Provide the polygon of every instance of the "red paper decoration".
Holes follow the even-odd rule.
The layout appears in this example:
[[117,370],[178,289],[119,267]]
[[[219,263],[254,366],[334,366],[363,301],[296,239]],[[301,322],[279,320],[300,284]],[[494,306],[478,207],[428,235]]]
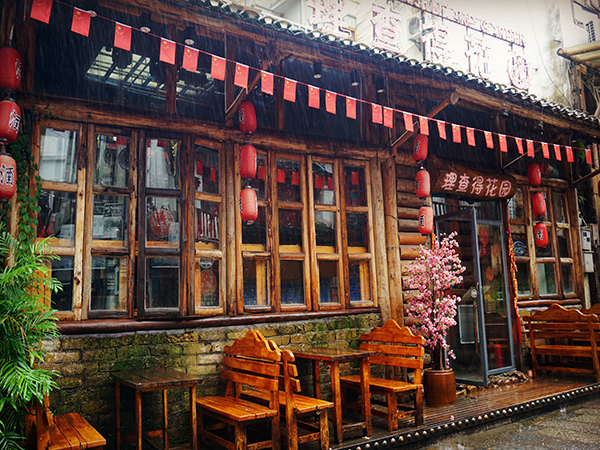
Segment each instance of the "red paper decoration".
[[429,235],[433,230],[433,210],[431,206],[427,205],[423,205],[419,211],[418,228],[419,232],[423,235]]
[[415,161],[419,164],[427,158],[428,150],[428,137],[422,134],[419,134],[415,137],[414,142],[413,157]]
[[10,97],[0,102],[0,144],[6,144],[11,143],[17,138],[21,117],[21,111],[18,105],[17,105]]
[[416,177],[416,196],[422,199],[429,197],[430,193],[430,175],[428,171],[424,169],[422,169],[417,172]]
[[534,215],[539,217],[541,216],[545,216],[546,212],[546,204],[544,196],[541,192],[535,192],[532,196],[533,209]]
[[529,185],[533,187],[538,187],[541,183],[541,170],[539,164],[535,163],[530,163],[532,164],[529,164],[527,169],[528,171],[528,175]]
[[548,233],[547,228],[545,223],[539,222],[541,223],[536,224],[534,228],[534,238],[536,246],[541,247],[546,247],[548,243]]
[[5,202],[14,195],[16,188],[16,162],[9,154],[2,152],[4,153],[0,153],[0,202]]
[[240,209],[241,217],[242,221],[248,225],[252,225],[256,220],[258,216],[258,209],[256,192],[249,186],[245,187],[240,194]]
[[22,61],[20,53],[15,48],[7,46],[0,49],[0,88],[16,90],[19,88],[22,78]]
[[240,129],[244,135],[248,138],[252,136],[256,130],[257,124],[255,110],[253,103],[248,100],[243,100],[245,101],[241,102],[238,108],[238,117],[239,121]]
[[246,144],[241,147],[240,152],[240,178],[255,178],[257,170],[257,153],[255,147],[250,144]]

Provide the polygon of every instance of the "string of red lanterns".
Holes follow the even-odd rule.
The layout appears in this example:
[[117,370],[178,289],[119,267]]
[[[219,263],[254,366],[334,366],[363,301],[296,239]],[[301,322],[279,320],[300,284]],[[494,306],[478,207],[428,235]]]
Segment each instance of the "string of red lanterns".
[[[415,182],[415,189],[417,197],[423,201],[430,196],[431,186],[429,172],[424,168],[423,164],[428,154],[428,136],[419,133],[414,139],[413,158],[417,164],[421,165],[416,175]],[[428,235],[432,233],[433,229],[433,208],[424,202],[419,211],[418,220],[418,230],[423,235]]]
[[[240,178],[246,181],[246,185],[242,190],[240,194],[240,212],[242,221],[251,226],[256,220],[258,216],[258,209],[256,192],[250,185],[250,179],[255,178],[257,170],[257,153],[254,147],[248,142],[240,148]],[[248,100],[243,100],[238,107],[238,117],[240,129],[247,139],[252,137],[257,127],[256,115],[254,106],[252,102]]]
[[[534,240],[537,247],[546,247],[548,244],[548,232],[546,224],[542,221],[546,213],[546,205],[545,198],[542,192],[536,191],[531,195],[534,215],[537,217],[538,221],[534,228]],[[539,164],[535,163],[530,163],[527,168],[528,174],[528,182],[531,187],[538,187],[541,183],[541,170]]]

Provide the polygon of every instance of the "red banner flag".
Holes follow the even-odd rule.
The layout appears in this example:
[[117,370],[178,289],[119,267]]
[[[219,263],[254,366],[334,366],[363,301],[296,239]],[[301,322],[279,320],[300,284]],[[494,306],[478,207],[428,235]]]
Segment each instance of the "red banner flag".
[[437,124],[438,132],[440,138],[445,140],[447,139],[446,132],[446,122],[437,120]]
[[210,176],[211,182],[216,182],[216,168],[212,167],[210,167]]
[[519,152],[520,154],[524,154],[522,139],[516,137],[514,138]]
[[452,130],[453,140],[454,143],[461,143],[461,134],[460,125],[454,124],[451,125]]
[[131,41],[132,29],[130,26],[126,25],[116,22],[115,26],[114,45],[116,47],[130,52],[131,45]]
[[295,102],[296,100],[296,81],[286,78],[285,77],[284,88],[284,96],[283,94],[284,99],[291,102]]
[[488,131],[484,131],[484,134],[486,143],[486,147],[490,149],[493,149],[494,147],[493,141],[493,137],[492,133]]
[[328,91],[326,91],[325,100],[326,98],[326,111],[332,114],[336,114],[336,93]]
[[564,147],[566,148],[567,162],[571,162],[570,163],[574,162],[572,147],[568,146]]
[[590,148],[586,148],[585,151],[586,157],[586,161],[588,165],[592,165],[592,156]]
[[234,85],[235,85],[244,89],[247,89],[248,85],[248,81],[249,67],[246,65],[240,63],[236,63],[235,75],[234,80]]
[[507,153],[508,151],[507,146],[507,142],[506,135],[500,134],[498,136],[500,147],[501,152]]
[[74,7],[72,20],[71,31],[82,35],[88,37],[90,28],[91,14],[88,12],[75,7]]
[[358,185],[359,183],[359,173],[356,171],[352,171],[351,174],[351,184],[354,185]]
[[476,146],[474,134],[474,129],[472,128],[466,128],[467,141],[469,146]]
[[549,148],[548,143],[544,142],[542,142],[542,150],[544,158],[549,159]]
[[527,148],[527,155],[532,158],[535,156],[534,153],[534,146],[533,141],[529,140],[526,140]]
[[299,176],[299,172],[297,171],[292,171],[292,177],[291,179],[292,185],[298,186],[299,184],[300,177]]
[[274,89],[274,77],[272,73],[261,71],[261,91],[264,93],[269,95],[273,95]]
[[414,129],[412,114],[404,112],[403,111],[404,125],[406,130],[411,132],[415,130]]
[[266,167],[263,165],[259,165],[258,168],[258,178],[261,180],[265,180],[266,176]]
[[333,181],[332,177],[327,177],[327,189],[329,190],[333,190]]
[[385,127],[389,128],[393,128],[393,110],[392,108],[384,107],[383,110],[383,123]]
[[211,61],[211,77],[215,79],[222,80],[222,82],[225,78],[226,63],[225,59],[217,56],[213,55]]
[[419,121],[420,133],[428,136],[429,134],[428,120],[430,120],[427,117],[419,116]]
[[314,184],[316,189],[323,189],[325,186],[325,180],[324,176],[317,174],[315,174],[314,180]]
[[383,120],[382,113],[382,109],[381,105],[379,105],[372,103],[372,121],[373,123],[382,124]]
[[183,59],[182,67],[186,70],[193,72],[196,72],[199,52],[199,50],[192,48],[188,46],[184,46]]
[[320,89],[316,87],[308,85],[308,106],[314,108],[319,109],[320,107]]
[[52,0],[34,0],[32,6],[30,16],[31,18],[45,23],[49,23],[52,8],[52,4],[53,4]]
[[159,60],[168,64],[175,65],[176,42],[163,38],[161,38],[160,53]]
[[349,118],[356,119],[356,99],[351,97],[346,97],[346,116]]
[[286,176],[285,169],[278,168],[277,171],[277,179],[278,183],[285,183],[286,179]]
[[555,156],[558,161],[562,161],[562,159],[560,149],[560,145],[556,144],[553,144],[555,153]]

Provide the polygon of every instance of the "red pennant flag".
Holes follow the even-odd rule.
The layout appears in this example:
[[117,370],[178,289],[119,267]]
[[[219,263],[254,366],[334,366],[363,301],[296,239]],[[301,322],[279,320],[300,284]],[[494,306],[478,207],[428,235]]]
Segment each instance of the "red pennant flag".
[[519,152],[520,154],[524,154],[522,139],[516,137],[514,138]]
[[299,176],[299,172],[297,171],[292,171],[292,175],[291,182],[292,180],[292,185],[298,186],[299,184],[300,177]]
[[404,125],[406,130],[412,132],[414,131],[414,127],[413,123],[412,114],[404,112],[403,111]]
[[126,25],[116,22],[115,27],[114,46],[123,50],[130,51],[131,45],[131,41],[132,29],[130,26]]
[[225,78],[226,63],[225,59],[217,56],[213,55],[211,61],[211,77],[215,79],[222,80],[222,82]]
[[161,38],[160,53],[159,60],[168,64],[175,65],[176,42],[163,38]]
[[277,171],[277,179],[278,183],[285,183],[286,174],[285,173],[285,169],[278,168]]
[[588,165],[592,165],[592,157],[590,148],[586,148],[585,151],[586,157],[586,161]]
[[472,128],[466,128],[467,141],[469,146],[475,146],[476,144],[475,145],[474,129]]
[[32,6],[30,16],[31,18],[45,23],[49,23],[52,8],[52,4],[53,4],[52,0],[34,0]]
[[359,173],[356,171],[352,171],[351,174],[351,184],[354,185],[358,185],[359,183]]
[[426,117],[419,116],[419,121],[420,133],[424,135],[429,135],[428,118]]
[[314,108],[319,109],[320,107],[320,92],[319,88],[312,86],[308,85],[308,106]]
[[199,52],[199,50],[192,48],[188,46],[184,46],[183,59],[182,67],[186,70],[192,72],[196,72]]
[[334,92],[326,91],[326,110],[327,112],[332,114],[336,114],[336,95]]
[[393,110],[392,108],[384,107],[383,110],[383,122],[384,126],[389,128],[393,128]]
[[382,113],[382,109],[381,105],[373,104],[372,105],[372,122],[375,123],[382,124],[383,120]]
[[572,147],[568,146],[564,147],[566,148],[567,162],[571,162],[570,163],[574,162]]
[[447,139],[446,132],[446,123],[438,120],[437,122],[438,132],[440,138],[445,140]]
[[349,118],[356,119],[356,98],[346,97],[346,116]]
[[549,148],[548,143],[544,142],[542,142],[542,150],[544,158],[549,159]]
[[498,136],[500,147],[501,152],[507,153],[508,152],[507,147],[507,142],[506,135],[499,134]]
[[272,73],[261,71],[261,91],[264,93],[269,95],[273,95],[274,89],[274,77]]
[[451,125],[452,130],[453,140],[454,143],[461,143],[461,136],[460,125],[454,124]]
[[534,146],[533,141],[529,140],[526,140],[527,148],[527,155],[532,158],[535,156],[534,153]]
[[82,35],[87,37],[89,34],[91,15],[89,12],[81,10],[81,9],[74,7],[71,29],[71,31]]
[[484,134],[486,142],[486,147],[490,149],[492,149],[494,148],[493,139],[492,133],[488,131],[484,131]]
[[247,65],[236,63],[235,75],[234,80],[234,85],[238,86],[246,90],[248,86],[248,80],[249,68]]
[[558,161],[562,161],[562,159],[560,149],[560,145],[556,144],[553,144],[555,153],[555,156]]
[[285,77],[284,88],[284,96],[283,94],[284,99],[291,102],[295,102],[296,100],[296,81],[286,78]]

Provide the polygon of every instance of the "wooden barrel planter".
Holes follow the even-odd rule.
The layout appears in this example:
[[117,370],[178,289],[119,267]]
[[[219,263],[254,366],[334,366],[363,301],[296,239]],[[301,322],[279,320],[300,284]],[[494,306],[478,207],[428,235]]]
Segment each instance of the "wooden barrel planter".
[[428,406],[442,406],[453,405],[456,401],[456,388],[455,375],[452,369],[446,370],[440,370],[426,369],[424,372],[424,381],[426,402]]

